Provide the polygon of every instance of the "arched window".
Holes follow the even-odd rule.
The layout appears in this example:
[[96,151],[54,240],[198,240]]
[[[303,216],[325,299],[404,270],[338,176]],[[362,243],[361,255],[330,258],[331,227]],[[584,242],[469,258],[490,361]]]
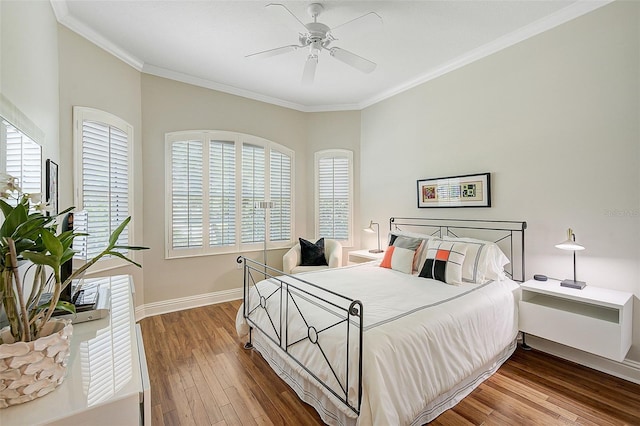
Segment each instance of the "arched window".
[[315,204],[316,230],[317,236],[339,240],[345,245],[351,245],[352,237],[353,195],[353,155],[352,151],[340,149],[333,149],[315,152]]
[[[293,185],[294,153],[286,147],[259,137],[239,133],[222,131],[186,131],[166,134],[166,211],[167,223],[166,258],[244,251],[262,248],[266,236],[268,248],[285,247],[291,245],[293,232]],[[265,200],[269,202],[269,209],[263,209]]]

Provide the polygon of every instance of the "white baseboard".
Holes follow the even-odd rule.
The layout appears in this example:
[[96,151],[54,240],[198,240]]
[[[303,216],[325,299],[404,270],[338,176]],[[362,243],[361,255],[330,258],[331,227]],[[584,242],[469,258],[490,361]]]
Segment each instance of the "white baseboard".
[[135,314],[136,322],[148,317],[173,312],[204,306],[226,302],[234,300],[242,299],[243,295],[243,288],[226,290],[191,296],[146,304],[135,307]]
[[629,381],[640,385],[640,362],[628,359],[626,359],[622,362],[618,362],[572,348],[534,336],[526,334],[526,343],[533,348],[594,369]]

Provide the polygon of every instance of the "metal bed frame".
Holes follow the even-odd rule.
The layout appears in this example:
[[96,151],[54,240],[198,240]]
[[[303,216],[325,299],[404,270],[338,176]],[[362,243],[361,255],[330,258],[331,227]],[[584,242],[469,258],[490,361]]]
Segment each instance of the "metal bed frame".
[[[363,324],[364,308],[362,302],[323,288],[295,275],[289,275],[269,266],[243,256],[239,256],[236,263],[243,264],[243,315],[249,326],[249,339],[244,349],[253,349],[252,334],[254,328],[279,347],[282,351],[353,412],[359,415],[362,401],[362,384]],[[521,265],[518,272],[512,262],[510,271],[505,271],[515,281],[524,281],[525,262],[524,255],[524,232],[527,222],[480,220],[409,218],[392,217],[389,221],[389,231],[419,228],[421,233],[441,237],[446,236],[457,237],[468,230],[497,233],[492,241],[506,246],[508,258],[512,261],[514,254],[514,237],[519,243]],[[291,352],[291,347],[306,341],[315,346],[322,354],[327,366],[340,387],[338,392],[322,380]],[[327,357],[319,338],[322,333],[330,329],[334,329],[343,325],[346,346],[344,379],[340,380],[340,373]],[[311,318],[302,311],[299,302],[303,300],[312,301],[315,306],[330,312],[337,317],[333,323],[321,327],[310,323]],[[289,316],[290,312],[299,314],[307,328],[307,336],[294,340],[289,337]],[[349,368],[353,361],[357,367],[357,392],[355,396],[349,394]],[[269,319],[266,330],[252,318],[259,311],[264,311]],[[275,286],[275,290],[261,292],[256,283],[267,279]],[[249,299],[249,291],[252,286],[256,291],[260,301],[251,307]],[[354,332],[359,346],[353,350],[356,360],[351,359],[353,337]],[[273,316],[267,308],[267,303],[272,300],[277,304]],[[333,301],[328,300],[328,295],[335,296]],[[313,294],[307,286],[313,289]],[[324,293],[325,297],[317,295]]]
[[[513,281],[525,282],[525,231],[528,224],[524,221],[482,220],[470,219],[445,219],[390,217],[389,222],[389,230],[408,230],[405,228],[419,228],[421,232],[441,238],[445,236],[457,238],[464,237],[463,232],[474,231],[478,234],[473,237],[496,243],[505,253],[511,262],[505,272]],[[520,266],[516,269],[517,264],[512,261],[520,257]]]
[[[362,397],[363,310],[363,306],[361,302],[323,288],[303,279],[283,272],[243,256],[239,256],[236,262],[244,264],[244,297],[243,301],[244,317],[250,325],[249,340],[245,345],[245,349],[253,349],[252,334],[253,327],[258,330],[280,348],[287,355],[344,404],[359,415]],[[336,392],[331,386],[323,381],[291,353],[291,347],[307,340],[317,347],[322,354],[327,365],[340,388],[340,393]],[[319,338],[320,334],[343,324],[345,325],[345,339],[346,344],[344,381],[340,380],[336,366],[327,357]],[[311,300],[319,307],[337,316],[334,322],[321,328],[309,323],[308,318],[300,308],[299,302],[304,299]],[[358,343],[357,354],[357,404],[350,403],[349,386],[349,375],[351,347],[351,329],[356,328]],[[293,341],[289,339],[289,322],[280,320],[289,317],[289,313],[294,310],[299,314],[307,327],[307,336]],[[261,308],[266,314],[275,338],[258,324],[250,316]],[[266,278],[276,285],[276,289],[264,295],[256,285],[256,278],[261,281]],[[314,289],[334,296],[339,299],[340,303],[332,302],[301,287],[304,283]],[[267,302],[275,297],[277,301],[277,319],[267,311]],[[259,303],[253,306],[249,304],[249,290],[253,285],[259,297]]]

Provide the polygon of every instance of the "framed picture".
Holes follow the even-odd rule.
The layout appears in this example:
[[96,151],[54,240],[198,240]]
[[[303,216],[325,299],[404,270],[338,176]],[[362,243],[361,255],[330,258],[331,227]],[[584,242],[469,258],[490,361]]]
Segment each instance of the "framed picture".
[[482,173],[484,174],[466,175],[418,180],[417,185],[418,208],[466,207],[491,207],[490,173]]
[[46,164],[46,201],[49,205],[51,213],[54,216],[58,214],[58,165],[50,159],[47,159]]

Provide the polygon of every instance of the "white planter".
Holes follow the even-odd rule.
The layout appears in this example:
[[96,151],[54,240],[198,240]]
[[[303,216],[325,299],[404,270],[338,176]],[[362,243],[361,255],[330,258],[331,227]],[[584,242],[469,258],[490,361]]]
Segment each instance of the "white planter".
[[[72,326],[69,320],[54,319],[44,326],[41,333],[42,337],[31,342],[20,342],[0,344],[0,408],[21,404],[43,396],[51,392],[64,380],[70,349],[70,341],[72,333]],[[13,341],[7,326],[0,331],[0,335],[5,342]]]

